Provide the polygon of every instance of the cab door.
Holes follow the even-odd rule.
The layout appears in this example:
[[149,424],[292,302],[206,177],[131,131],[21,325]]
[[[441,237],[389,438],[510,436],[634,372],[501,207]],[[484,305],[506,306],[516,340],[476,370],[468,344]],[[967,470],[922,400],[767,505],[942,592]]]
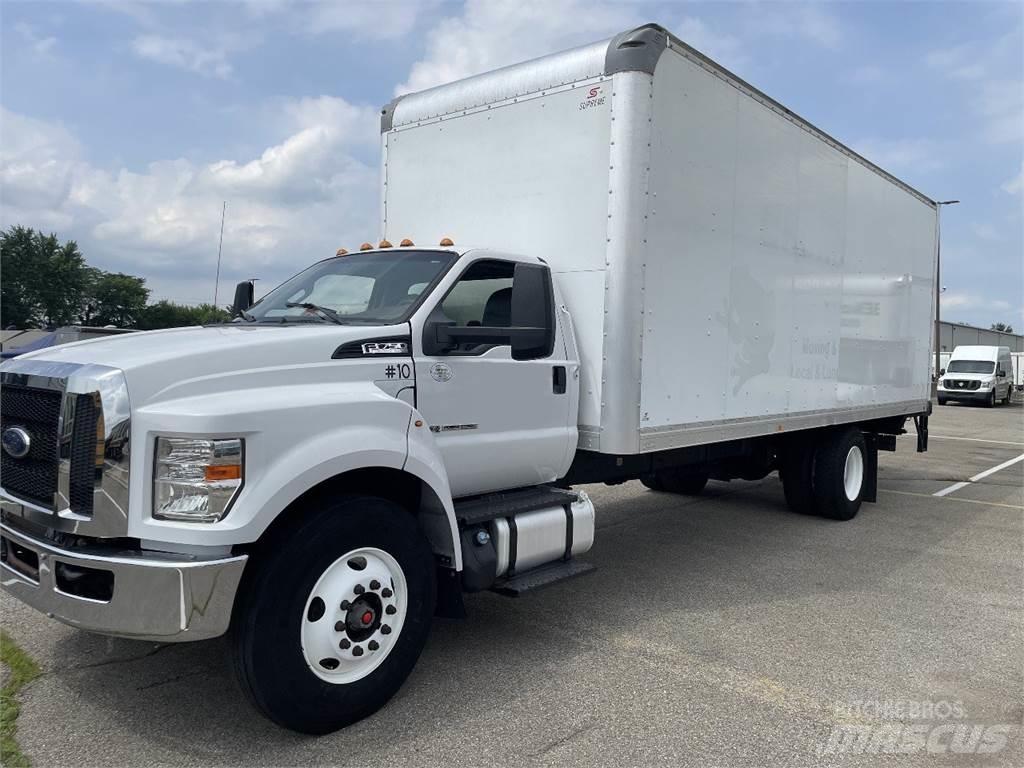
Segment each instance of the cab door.
[[576,413],[570,413],[569,363],[554,311],[549,270],[545,266],[495,258],[481,258],[467,263],[449,289],[413,321],[414,361],[417,385],[417,408],[425,418],[443,457],[453,495],[457,497],[554,481],[564,473],[571,459],[576,439]]

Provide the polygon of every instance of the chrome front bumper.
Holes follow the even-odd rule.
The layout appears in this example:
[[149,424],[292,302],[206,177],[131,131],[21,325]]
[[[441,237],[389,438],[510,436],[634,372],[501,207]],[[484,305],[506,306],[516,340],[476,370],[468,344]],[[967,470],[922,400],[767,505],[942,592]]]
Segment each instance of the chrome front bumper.
[[[3,589],[31,607],[68,625],[98,633],[159,642],[182,642],[221,636],[229,626],[232,606],[248,556],[205,558],[152,551],[125,551],[102,545],[64,549],[0,522],[0,535],[3,539],[3,556],[0,565],[0,583]],[[103,599],[73,593],[76,578],[84,576],[100,586]]]

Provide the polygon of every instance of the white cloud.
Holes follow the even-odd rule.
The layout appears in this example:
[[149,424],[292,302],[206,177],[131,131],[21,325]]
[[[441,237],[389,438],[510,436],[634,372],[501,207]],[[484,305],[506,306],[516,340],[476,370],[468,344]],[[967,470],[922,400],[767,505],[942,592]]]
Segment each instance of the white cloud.
[[349,104],[340,98],[324,96],[286,103],[282,139],[247,161],[224,160],[203,165],[182,158],[154,162],[140,170],[98,168],[83,161],[78,141],[63,127],[4,111],[2,116],[3,142],[0,146],[0,180],[3,190],[2,227],[15,223],[57,231],[61,237],[78,239],[91,264],[149,277],[157,295],[193,300],[211,293],[222,202],[228,200],[224,242],[224,286],[242,277],[257,276],[269,281],[267,287],[344,244],[351,245],[376,236],[379,177],[375,162],[367,163],[357,158],[377,140],[377,110]]
[[1019,194],[1024,190],[1024,162],[1022,162],[1020,170],[1015,177],[1009,179],[1000,186],[1002,190],[1012,195]]
[[15,31],[25,40],[36,54],[43,56],[49,54],[55,46],[57,42],[57,38],[53,36],[42,36],[38,35],[33,27],[27,23],[23,22],[19,22],[14,25]]
[[925,138],[909,139],[891,139],[869,138],[853,143],[854,149],[870,161],[886,170],[899,173],[910,171],[917,173],[936,171],[946,165],[945,150],[942,144],[934,140]]
[[925,58],[926,64],[930,67],[941,72],[952,79],[963,80],[976,80],[985,76],[985,65],[983,64],[975,45],[966,43],[943,49],[936,50],[928,53]]
[[969,88],[971,109],[983,124],[983,136],[992,143],[1019,143],[1024,135],[1024,81],[1018,76],[1021,70],[1020,57],[1020,31],[1018,29],[993,40],[969,41],[928,53],[924,59],[929,66],[963,88]]
[[844,36],[838,19],[825,3],[774,2],[776,3],[755,3],[745,7],[741,19],[746,33],[745,38],[754,39],[765,37],[773,37],[806,41],[820,47],[834,50],[842,46]]
[[[359,40],[394,40],[408,35],[414,28],[424,9],[437,4],[441,0],[387,0],[375,2],[364,0],[318,0],[314,2],[293,3],[286,0],[246,0],[244,4],[250,16],[257,19],[281,17],[291,30],[314,35],[337,33],[349,33]],[[345,38],[342,42],[349,43],[351,39]]]
[[601,3],[588,3],[583,0],[563,0],[556,2],[541,0],[467,0],[460,15],[443,18],[426,35],[426,56],[413,64],[407,80],[395,88],[396,95],[421,90],[482,72],[611,36],[639,23],[633,6]]
[[854,69],[847,77],[850,82],[863,85],[879,82],[883,80],[885,73],[881,67],[874,65],[863,65]]
[[208,77],[227,78],[232,72],[232,66],[228,59],[230,46],[223,44],[204,44],[190,39],[179,37],[170,37],[157,34],[144,34],[135,38],[132,43],[132,48],[136,55],[142,58]]
[[713,31],[701,20],[695,17],[686,17],[672,31],[682,40],[732,71],[737,72],[745,66],[747,59],[744,53],[744,48],[739,39],[729,34],[720,34]]
[[990,80],[983,84],[974,101],[975,108],[986,123],[985,135],[988,140],[995,143],[1020,143],[1024,135],[1024,80]]
[[1003,240],[1002,236],[996,228],[991,223],[980,223],[976,222],[971,225],[972,232],[980,239],[991,242],[998,242]]
[[973,293],[955,292],[945,292],[940,295],[940,303],[942,311],[951,310],[984,310],[1004,312],[1010,309],[1013,305],[1009,302]]
[[54,228],[68,224],[69,218],[60,210],[69,197],[75,171],[80,165],[81,148],[78,142],[69,131],[59,124],[43,122],[14,113],[0,107],[0,198],[4,215],[13,219],[31,214],[39,226]]

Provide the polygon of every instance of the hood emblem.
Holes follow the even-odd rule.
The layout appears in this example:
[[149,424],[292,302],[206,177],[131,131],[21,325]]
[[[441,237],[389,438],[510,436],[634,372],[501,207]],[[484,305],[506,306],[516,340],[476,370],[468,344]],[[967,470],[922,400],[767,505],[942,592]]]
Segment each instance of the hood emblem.
[[29,452],[31,445],[31,437],[27,431],[19,427],[12,427],[3,431],[0,441],[5,452],[13,458],[18,459],[25,457]]

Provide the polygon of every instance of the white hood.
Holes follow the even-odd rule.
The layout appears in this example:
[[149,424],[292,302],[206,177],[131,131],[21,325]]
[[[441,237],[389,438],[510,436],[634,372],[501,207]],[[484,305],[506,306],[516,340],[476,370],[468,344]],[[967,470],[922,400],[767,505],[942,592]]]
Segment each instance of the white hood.
[[122,370],[125,374],[133,406],[138,407],[152,401],[186,396],[202,383],[200,388],[207,391],[219,388],[212,380],[222,377],[233,379],[232,386],[238,386],[238,376],[244,377],[251,386],[256,386],[269,375],[279,376],[284,370],[292,381],[304,375],[303,368],[309,368],[308,375],[312,378],[334,377],[321,370],[325,365],[337,371],[346,361],[331,359],[336,349],[345,342],[408,335],[408,324],[387,326],[345,326],[330,324],[289,323],[285,324],[242,324],[181,328],[119,335],[48,348],[12,359],[2,366],[3,370],[29,369],[34,361],[46,361],[104,365]]

